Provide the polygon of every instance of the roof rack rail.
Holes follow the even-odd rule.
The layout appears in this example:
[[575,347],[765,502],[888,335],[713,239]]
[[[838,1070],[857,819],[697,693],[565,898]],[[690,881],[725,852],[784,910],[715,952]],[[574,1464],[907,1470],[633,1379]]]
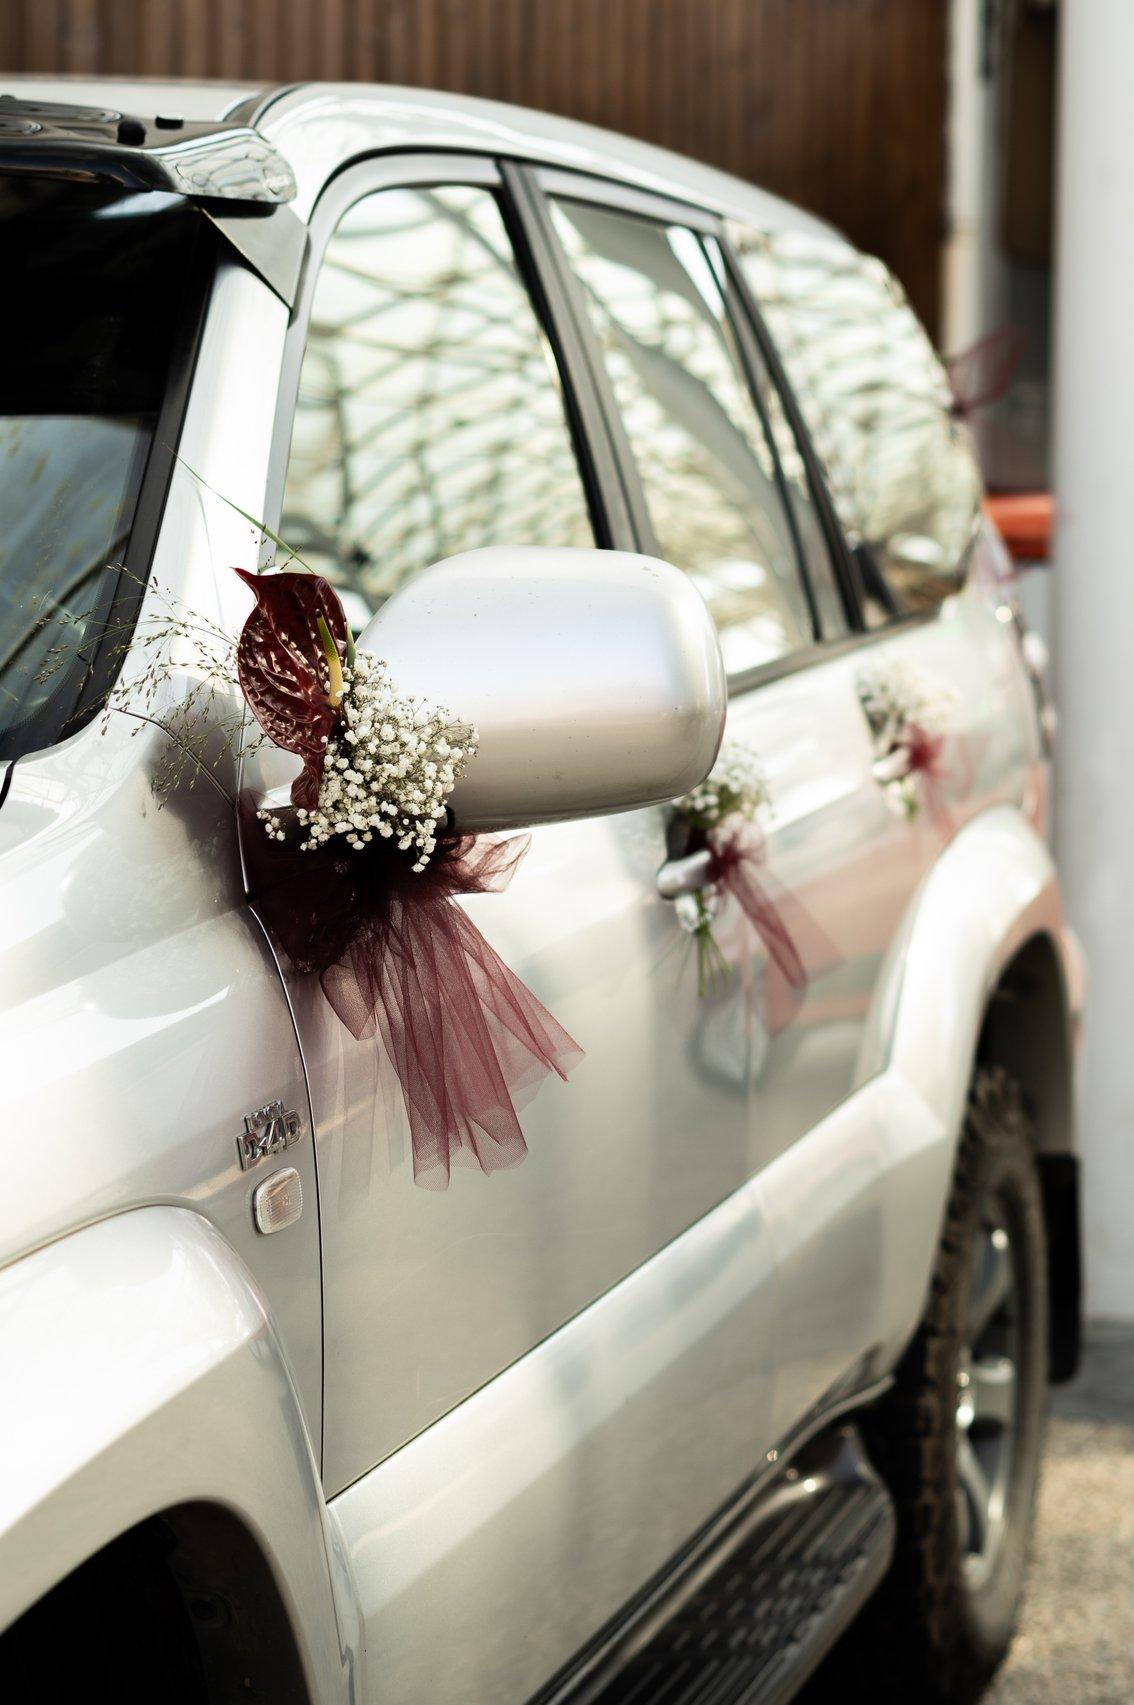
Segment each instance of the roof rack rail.
[[23,100],[0,93],[0,172],[30,173],[78,182],[113,185],[129,192],[161,191],[207,201],[283,204],[296,194],[295,180],[288,162],[257,131],[246,126],[190,121],[172,113],[141,117],[109,109]]

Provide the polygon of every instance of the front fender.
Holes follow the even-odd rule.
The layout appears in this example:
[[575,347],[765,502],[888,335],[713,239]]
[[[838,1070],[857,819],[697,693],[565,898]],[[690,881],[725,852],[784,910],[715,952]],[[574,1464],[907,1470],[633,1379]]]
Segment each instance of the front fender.
[[344,1561],[334,1548],[315,1462],[285,1358],[255,1281],[225,1241],[203,1218],[182,1208],[149,1207],[106,1219],[44,1247],[0,1272],[0,1461],[0,1628],[11,1622],[81,1562],[142,1519],[189,1502],[215,1502],[237,1516],[261,1547],[289,1617],[312,1699],[322,1702],[352,1698],[352,1655],[360,1650],[355,1601]]

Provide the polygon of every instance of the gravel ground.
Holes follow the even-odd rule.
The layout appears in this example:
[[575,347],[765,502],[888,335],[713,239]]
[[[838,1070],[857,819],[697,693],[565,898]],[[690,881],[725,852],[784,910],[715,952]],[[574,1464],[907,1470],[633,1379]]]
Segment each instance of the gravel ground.
[[986,1705],[1126,1705],[1134,1701],[1134,1328],[1100,1325],[1091,1328],[1080,1378],[1053,1394],[1033,1568],[1020,1631],[1007,1661],[985,1697]]

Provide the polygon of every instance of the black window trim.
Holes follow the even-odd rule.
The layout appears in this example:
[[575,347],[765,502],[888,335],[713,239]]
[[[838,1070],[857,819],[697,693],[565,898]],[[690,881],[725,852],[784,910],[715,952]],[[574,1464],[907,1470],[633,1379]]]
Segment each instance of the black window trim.
[[[735,276],[726,238],[724,217],[697,205],[603,176],[535,165],[525,168],[525,175],[542,203],[550,231],[549,199],[575,200],[692,230],[703,241],[708,236],[718,243],[732,286]],[[755,384],[750,356],[744,342],[745,328],[729,302],[727,288],[722,291],[727,320],[734,333],[742,375],[772,455],[776,480],[794,549],[797,570],[812,622],[811,640],[753,669],[729,674],[730,696],[795,669],[799,658],[813,662],[832,642],[823,637],[815,594],[778,451]],[[591,372],[591,380],[602,400],[608,432],[615,446],[635,526],[637,548],[655,556],[662,555],[650,518],[638,470],[605,370],[600,349],[581,295],[581,290],[557,239],[551,232],[555,262],[562,276],[564,298],[569,304]],[[779,389],[776,370],[769,361],[769,373]],[[803,452],[812,468],[810,443]],[[857,622],[851,622],[852,632],[857,632]]]
[[[265,497],[265,519],[278,532],[299,378],[314,285],[330,233],[350,204],[383,188],[479,183],[496,188],[522,275],[526,261],[541,290],[548,318],[540,320],[556,360],[565,402],[572,399],[579,424],[575,447],[585,484],[593,471],[593,504],[611,548],[658,553],[630,449],[617,414],[605,402],[605,375],[575,280],[551,226],[545,186],[603,205],[643,210],[716,237],[735,286],[810,469],[814,469],[816,498],[838,548],[834,560],[852,631],[835,638],[821,638],[728,679],[730,698],[936,620],[938,610],[901,614],[883,626],[868,628],[862,615],[849,548],[809,433],[729,237],[727,221],[738,216],[600,175],[550,166],[529,156],[498,155],[483,149],[430,150],[378,149],[343,162],[324,182],[309,218],[309,246],[281,366]],[[541,301],[533,295],[533,307],[540,316]]]
[[633,184],[623,179],[606,177],[596,173],[535,164],[529,169],[542,194],[548,200],[562,199],[587,202],[668,224],[679,224],[703,234],[721,237],[725,217],[695,202],[687,202],[669,194]]
[[925,625],[937,619],[938,610],[931,610],[903,615],[886,625],[852,630],[840,636],[820,639],[810,646],[786,654],[782,657],[729,677],[728,684],[730,699],[755,690],[765,685],[812,667],[889,640],[911,629]]
[[567,292],[545,201],[535,193],[528,174],[514,161],[502,158],[497,162],[505,192],[506,216],[517,257],[559,368],[581,467],[588,464],[595,489],[594,512],[597,548],[635,549],[635,531],[622,463],[610,435],[607,417]]
[[571,313],[591,383],[598,396],[609,440],[612,444],[626,494],[634,534],[630,546],[660,559],[663,553],[655,533],[637,463],[614,398],[599,344],[583,297],[582,288],[555,233],[550,210],[553,199],[573,200],[669,223],[681,223],[700,233],[719,234],[720,222],[704,209],[643,190],[615,179],[534,164],[523,168],[534,200],[540,205],[553,261],[561,280],[564,300]]
[[856,550],[850,543],[831,496],[826,474],[809,432],[792,385],[731,237],[730,226],[743,226],[746,221],[730,214],[726,220],[722,245],[741,301],[745,304],[752,332],[765,356],[813,474],[813,488],[820,497],[830,537],[839,546],[836,563],[849,617],[852,609],[857,611],[857,625],[864,638],[871,639],[923,625],[937,616],[944,605],[963,588],[968,575],[971,556],[982,524],[982,512],[977,511],[969,537],[958,560],[958,586],[935,607],[924,611],[902,611],[884,574],[875,566],[880,593],[888,609],[888,619],[874,629],[867,625],[863,608],[862,572],[855,560]]
[[423,150],[379,152],[351,159],[324,182],[309,218],[307,259],[286,337],[279,378],[265,496],[265,520],[278,533],[282,513],[301,373],[314,297],[326,248],[346,213],[359,202],[386,189],[471,186],[489,189],[498,202],[523,288],[527,291],[535,318],[553,356],[570,438],[598,548],[613,538],[622,498],[613,458],[602,456],[603,437],[597,401],[588,389],[585,368],[568,360],[561,322],[546,289],[546,262],[541,263],[531,221],[517,198],[504,163],[484,151]]
[[870,632],[866,624],[851,547],[833,501],[822,465],[779,353],[728,233],[726,220],[721,246],[735,297],[743,313],[742,325],[761,355],[783,404],[788,421],[804,459],[817,510],[830,552],[838,586],[851,632]]
[[[515,168],[526,184],[528,204],[537,211],[547,263],[557,277],[561,307],[572,328],[572,341],[587,375],[588,388],[595,397],[597,409],[623,493],[627,519],[627,532],[623,548],[661,557],[661,551],[652,524],[641,479],[620,414],[614,402],[602,358],[579,283],[564,254],[551,218],[551,200],[556,194],[572,195],[577,199],[588,199],[585,186],[608,183],[585,175],[519,164]],[[602,205],[619,205],[591,196]],[[615,192],[621,186],[609,184]]]
[[[777,484],[794,547],[801,577],[808,603],[814,639],[820,643],[826,636],[795,507],[783,468],[771,422],[766,412],[759,382],[758,366],[751,343],[751,332],[746,323],[743,302],[736,298],[734,281],[721,242],[717,237],[717,247],[726,270],[722,291],[722,304],[736,347],[737,358],[755,410],[773,459]],[[769,368],[769,375],[774,385],[775,381]],[[703,249],[705,237],[701,234]]]

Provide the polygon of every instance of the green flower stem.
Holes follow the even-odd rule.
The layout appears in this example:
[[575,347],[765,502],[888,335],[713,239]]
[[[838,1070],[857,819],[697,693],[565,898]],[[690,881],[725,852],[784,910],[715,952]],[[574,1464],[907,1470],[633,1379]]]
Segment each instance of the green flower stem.
[[228,507],[250,524],[279,549],[287,553],[288,560],[298,562],[306,572],[313,572],[303,558],[279,535],[267,526],[263,521],[242,508],[223,493],[219,491],[183,458],[175,453],[177,459],[200,485],[217,497]]
[[708,910],[703,894],[697,893],[698,919],[693,932],[697,946],[698,997],[703,999],[709,991],[727,984],[731,973],[731,966],[717,942],[714,934],[712,914]]
[[326,621],[322,615],[316,615],[317,630],[324,649],[328,667],[330,686],[329,701],[333,709],[338,709],[344,697],[344,683],[341,662],[336,644]]

